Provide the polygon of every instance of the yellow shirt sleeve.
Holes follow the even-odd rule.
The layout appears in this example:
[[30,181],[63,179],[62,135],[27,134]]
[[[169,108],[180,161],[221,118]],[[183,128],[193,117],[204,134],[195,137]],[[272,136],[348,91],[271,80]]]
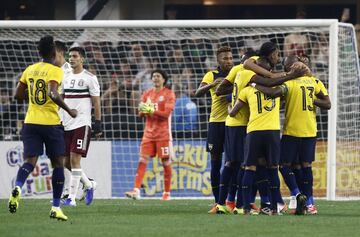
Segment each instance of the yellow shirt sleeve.
[[204,75],[204,76],[202,80],[202,83],[210,84],[213,83],[214,79],[214,76],[212,71],[208,72]]
[[239,71],[243,70],[243,64],[238,64],[240,65],[237,65],[233,67],[232,68],[226,77],[226,81],[227,80],[233,84],[234,84],[234,82],[238,72],[241,72]]
[[[316,78],[315,79],[316,84],[320,87],[320,91],[326,96],[328,96],[328,92],[322,81]],[[319,93],[318,91],[317,93]]]

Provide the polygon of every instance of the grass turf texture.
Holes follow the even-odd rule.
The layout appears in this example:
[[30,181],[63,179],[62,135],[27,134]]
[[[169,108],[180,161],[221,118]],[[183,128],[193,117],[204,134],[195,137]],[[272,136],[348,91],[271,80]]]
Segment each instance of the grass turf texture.
[[87,206],[82,202],[78,202],[78,207],[62,207],[63,211],[70,219],[66,222],[59,221],[48,218],[51,205],[48,200],[20,199],[19,210],[14,214],[9,213],[6,200],[1,198],[0,223],[0,236],[24,236],[28,237],[53,236],[77,236],[112,236],[144,236],[148,237],[157,236],[175,237],[200,236],[228,236],[314,236],[318,237],[323,236],[359,236],[360,226],[360,216],[359,201],[335,202],[317,200],[319,214],[312,216],[295,216],[291,215],[275,216],[247,216],[225,215],[210,215],[206,213],[210,207],[210,200],[173,200],[166,202],[155,200],[139,200],[135,201],[122,199],[102,200],[95,200],[91,206]]

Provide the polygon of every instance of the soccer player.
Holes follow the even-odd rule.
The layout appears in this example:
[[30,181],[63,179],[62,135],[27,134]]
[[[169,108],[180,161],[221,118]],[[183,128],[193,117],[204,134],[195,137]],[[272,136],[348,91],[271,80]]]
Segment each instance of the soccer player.
[[[244,214],[258,214],[252,210],[250,205],[252,197],[252,192],[251,188],[254,182],[254,178],[257,166],[261,163],[260,158],[264,157],[270,184],[271,208],[272,212],[277,212],[277,201],[282,197],[278,197],[280,181],[277,172],[280,150],[280,129],[279,106],[280,98],[273,99],[269,97],[265,97],[261,92],[251,87],[246,87],[239,92],[239,96],[234,106],[228,114],[233,118],[240,110],[240,109],[248,104],[250,112],[249,121],[247,127],[247,132],[245,146],[245,157],[244,161],[245,169],[242,182],[242,188],[244,207]],[[263,58],[259,58],[256,63],[267,69],[271,69],[269,62]]]
[[85,188],[85,204],[90,205],[93,199],[94,187],[95,184],[88,179],[81,167],[81,161],[82,157],[86,157],[90,143],[91,135],[91,115],[92,107],[94,107],[95,122],[92,127],[95,135],[98,139],[102,135],[101,116],[100,93],[100,87],[96,76],[84,69],[83,65],[85,58],[85,50],[81,47],[73,47],[69,49],[69,61],[72,71],[65,73],[62,87],[65,102],[78,110],[79,116],[73,118],[64,113],[62,120],[65,132],[65,162],[66,166],[71,172],[69,196],[64,202],[64,205],[71,206],[76,206],[75,200],[80,181],[82,178]]
[[60,208],[60,199],[63,188],[64,178],[64,134],[60,119],[58,112],[58,106],[64,109],[74,119],[77,115],[77,110],[69,108],[63,100],[58,92],[58,88],[63,79],[63,71],[58,67],[53,64],[55,59],[55,45],[52,36],[46,36],[40,39],[38,46],[39,53],[42,58],[42,61],[31,65],[26,68],[21,77],[16,89],[15,98],[21,101],[27,98],[26,89],[28,93],[29,104],[22,131],[22,138],[24,146],[24,163],[19,170],[17,176],[15,186],[10,196],[8,204],[10,213],[14,213],[17,211],[21,194],[21,189],[25,181],[36,165],[39,156],[43,154],[43,145],[45,144],[47,156],[51,159],[53,170],[52,178],[53,196],[52,206],[49,217],[65,221],[69,218],[64,214]]
[[144,132],[140,148],[140,157],[136,173],[134,189],[125,193],[126,197],[134,199],[140,199],[140,189],[149,158],[157,157],[160,158],[164,169],[164,191],[162,196],[162,200],[166,201],[171,199],[170,193],[171,179],[172,172],[171,165],[172,148],[171,123],[170,121],[172,112],[175,105],[175,96],[174,92],[166,87],[165,86],[168,80],[167,74],[163,71],[159,69],[152,71],[151,76],[153,84],[153,87],[143,93],[139,107],[139,116],[146,119]]
[[[300,183],[303,192],[307,197],[306,209],[308,214],[316,214],[317,210],[314,204],[312,192],[313,179],[311,165],[315,158],[315,151],[317,130],[316,115],[316,106],[328,110],[332,106],[326,89],[320,84],[318,79],[307,76],[303,76],[294,80],[283,83],[286,87],[285,100],[285,120],[283,128],[283,134],[281,140],[280,171],[290,191],[291,195],[290,208],[296,208],[295,214],[305,214],[305,206],[295,206],[291,201],[299,198],[300,191],[293,172],[291,169],[291,165],[298,162],[301,164],[303,177],[302,183]],[[284,62],[285,71],[289,71],[291,66],[298,61],[298,57],[294,56],[288,56]],[[256,87],[269,96],[275,96],[281,91],[270,88]]]
[[229,72],[233,65],[233,58],[230,47],[224,46],[217,49],[217,61],[218,65],[217,69],[206,73],[203,78],[201,83],[195,94],[195,96],[199,97],[210,91],[212,102],[208,129],[207,144],[206,146],[207,150],[211,155],[211,181],[212,191],[215,199],[215,203],[208,213],[216,213],[216,206],[219,200],[220,171],[222,163],[222,154],[224,150],[225,132],[225,122],[227,115],[227,108],[229,103],[226,96],[217,96],[215,93],[216,86],[220,83]]
[[[60,41],[55,41],[56,51],[56,55],[55,64],[59,66],[63,69],[65,76],[73,70],[70,64],[71,63],[66,62],[65,58],[65,54],[67,50],[66,44]],[[86,196],[88,201],[89,200],[91,192],[92,191],[88,192],[90,190],[91,186],[89,186],[89,180],[92,184],[93,191],[94,191],[96,187],[96,182],[92,179],[88,178],[86,174],[85,175],[84,170],[82,170],[82,173],[80,181],[82,183],[83,187],[83,194],[80,200],[85,200]],[[71,168],[70,170],[71,165],[69,161],[66,163],[66,169],[64,169],[65,180],[64,184],[64,188],[62,198],[61,197],[63,203],[69,197],[71,181]],[[65,112],[62,110],[60,110],[60,116],[62,120],[64,117],[64,115],[61,115]],[[62,90],[62,95],[64,99],[64,93]]]

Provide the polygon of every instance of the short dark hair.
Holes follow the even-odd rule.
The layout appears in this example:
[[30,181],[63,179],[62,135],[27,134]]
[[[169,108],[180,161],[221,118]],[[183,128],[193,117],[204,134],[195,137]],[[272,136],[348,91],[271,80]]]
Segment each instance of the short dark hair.
[[276,44],[270,41],[263,43],[260,48],[259,52],[259,56],[262,57],[267,57],[273,52],[274,52],[277,48]]
[[56,50],[62,52],[64,55],[66,51],[67,53],[67,48],[65,43],[61,41],[56,40],[55,42],[55,46]]
[[166,72],[160,69],[157,69],[153,70],[151,74],[151,79],[154,73],[158,73],[161,74],[164,79],[165,80],[164,85],[166,84],[168,80],[168,76]]
[[55,44],[52,36],[48,35],[47,35],[43,37],[42,37],[39,42],[38,44],[38,48],[40,56],[43,58],[49,59],[53,57],[55,54]]
[[220,54],[224,52],[232,52],[230,47],[228,46],[222,46],[219,48],[218,49],[216,53],[217,56]]
[[79,53],[82,57],[85,57],[85,49],[83,47],[77,46],[73,46],[75,47],[71,47],[69,50],[69,52],[75,51]]

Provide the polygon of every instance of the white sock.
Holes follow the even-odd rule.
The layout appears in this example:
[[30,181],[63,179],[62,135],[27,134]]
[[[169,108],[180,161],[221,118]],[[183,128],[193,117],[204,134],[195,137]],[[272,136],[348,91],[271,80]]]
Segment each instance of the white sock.
[[92,188],[92,184],[90,180],[88,178],[84,171],[82,171],[81,174],[81,180],[83,184],[84,184],[86,189],[91,188]]
[[70,190],[71,179],[72,175],[71,176],[71,171],[70,171],[66,168],[64,168],[64,174],[65,178],[64,185],[63,195],[69,194]]
[[72,169],[71,182],[69,197],[70,198],[73,200],[75,200],[77,194],[77,190],[78,190],[81,177],[82,170],[81,168],[79,169]]

